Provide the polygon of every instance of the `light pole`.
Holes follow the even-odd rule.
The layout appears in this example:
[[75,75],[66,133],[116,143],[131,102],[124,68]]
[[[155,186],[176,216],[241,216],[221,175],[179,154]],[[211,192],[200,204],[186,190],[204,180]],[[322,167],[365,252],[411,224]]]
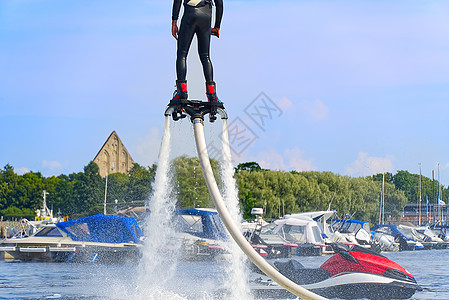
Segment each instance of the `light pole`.
[[[105,189],[104,198],[104,215],[108,214],[107,213],[106,209],[107,195],[108,178],[109,173],[109,171],[106,175]],[[111,168],[111,173],[113,172],[113,168]],[[113,165],[115,164],[114,162]]]

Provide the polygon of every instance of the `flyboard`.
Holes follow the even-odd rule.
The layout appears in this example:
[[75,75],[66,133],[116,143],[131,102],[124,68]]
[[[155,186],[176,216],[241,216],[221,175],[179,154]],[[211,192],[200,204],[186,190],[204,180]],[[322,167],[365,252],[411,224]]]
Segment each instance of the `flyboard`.
[[[226,133],[222,136],[227,137],[227,122],[228,117],[222,102],[207,102],[196,100],[172,100],[169,104],[164,114],[167,117],[171,116],[175,122],[189,115],[193,124],[195,140],[198,155],[205,180],[211,197],[221,219],[234,240],[251,261],[265,274],[285,289],[297,296],[303,299],[327,299],[323,297],[313,293],[295,283],[280,273],[262,257],[257,253],[245,238],[234,222],[224,203],[213,174],[207,151],[204,133],[204,116],[209,114],[210,122],[214,122],[217,118],[217,113],[223,121],[223,129]],[[225,145],[229,148],[229,141],[225,141]]]

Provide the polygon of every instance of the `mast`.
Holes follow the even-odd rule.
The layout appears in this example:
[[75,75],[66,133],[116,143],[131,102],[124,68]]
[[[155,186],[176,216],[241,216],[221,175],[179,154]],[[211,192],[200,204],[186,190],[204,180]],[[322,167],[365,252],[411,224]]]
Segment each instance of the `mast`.
[[440,164],[438,162],[438,216],[440,224],[442,220],[441,216],[442,216],[441,201],[441,193],[440,176],[440,167],[439,169]]
[[440,219],[441,223],[441,225],[444,221],[444,207],[445,205],[444,200],[441,199],[443,198],[442,191],[442,186],[440,180],[439,162],[438,164],[438,199],[439,207],[441,215]]
[[421,188],[422,190],[421,175],[421,163],[419,163],[419,213],[418,224],[420,227],[421,223],[421,209],[422,197]]
[[380,201],[379,210],[379,224],[385,224],[384,211],[384,197],[385,179],[385,173],[383,173],[382,181],[382,185]]
[[[435,199],[435,189],[434,174],[434,170],[432,170],[432,199]],[[433,206],[430,206],[431,212],[431,214],[433,209],[434,212],[434,221],[436,221],[436,214],[434,208],[431,207]]]
[[49,217],[53,218],[53,211],[48,209],[46,202],[46,196],[50,193],[45,190],[44,189],[42,194],[43,198],[42,213],[43,218],[44,217]]
[[379,225],[383,223],[381,223],[382,217],[382,191],[381,193],[379,203],[379,219],[378,223]]
[[382,224],[385,224],[385,173],[383,173],[382,184]]

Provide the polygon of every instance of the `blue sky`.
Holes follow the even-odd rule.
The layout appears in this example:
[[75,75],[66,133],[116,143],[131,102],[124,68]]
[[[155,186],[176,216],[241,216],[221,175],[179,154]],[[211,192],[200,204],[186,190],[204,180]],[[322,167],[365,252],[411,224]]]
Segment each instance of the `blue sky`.
[[[235,144],[234,163],[256,160],[265,168],[288,170],[307,170],[330,171],[344,175],[363,176],[385,171],[407,170],[417,174],[420,162],[423,174],[429,178],[440,163],[442,184],[449,184],[448,130],[449,92],[449,1],[354,1],[226,1],[220,39],[212,39],[211,54],[219,97],[224,101],[232,124],[240,124],[253,133],[251,141],[244,147]],[[174,89],[176,44],[170,33],[171,1],[137,0],[1,0],[0,5],[0,165],[12,164],[18,173],[40,171],[46,176],[79,172],[96,154],[112,131],[116,131],[136,162],[148,166],[157,160],[163,124],[163,112]],[[204,82],[194,44],[189,57],[188,80],[190,97],[204,99]],[[257,106],[261,93],[277,110],[261,127],[247,112]],[[194,156],[190,140],[179,139],[174,145],[180,152],[186,147]],[[211,136],[220,131],[210,125],[205,125]],[[190,125],[185,120],[175,131]]]

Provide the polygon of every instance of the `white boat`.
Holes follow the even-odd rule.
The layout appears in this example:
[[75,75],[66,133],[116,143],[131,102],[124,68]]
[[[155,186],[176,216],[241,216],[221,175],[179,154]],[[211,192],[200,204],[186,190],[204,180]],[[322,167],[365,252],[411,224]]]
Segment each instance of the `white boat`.
[[415,228],[416,231],[424,236],[424,239],[428,241],[435,242],[436,244],[434,248],[442,249],[446,249],[449,248],[449,241],[445,241],[441,238],[436,235],[430,228],[429,226],[419,226]]
[[425,249],[431,249],[435,248],[438,243],[438,242],[427,239],[425,235],[417,231],[415,227],[401,224],[397,225],[399,231],[401,231],[404,235],[413,240],[422,244],[424,250]]
[[408,250],[417,250],[424,249],[424,246],[418,241],[414,240],[412,236],[407,235],[400,227],[393,224],[379,224],[372,227],[371,230],[374,234],[374,236],[379,242],[382,238],[383,240],[392,241],[398,244],[399,251]]
[[140,257],[141,240],[143,239],[143,234],[134,218],[105,215],[96,215],[92,216],[54,224],[45,225],[38,231],[30,237],[5,239],[0,242],[0,257],[5,260],[22,261],[78,262],[121,262],[129,260],[135,260]]
[[33,220],[29,220],[25,218],[21,218],[20,221],[19,226],[7,228],[7,235],[13,237],[22,238],[30,236],[37,232],[40,228],[48,224],[54,224],[59,222],[68,220],[68,217],[54,217],[53,211],[47,207],[46,201],[46,197],[49,193],[43,189],[42,196],[42,201],[41,208],[35,211],[36,215]]
[[381,246],[379,246],[377,241],[372,237],[369,224],[368,222],[358,220],[354,219],[334,219],[332,225],[334,232],[333,240],[335,243],[352,244],[358,245],[364,248],[369,248],[376,252],[381,252],[382,250]]
[[326,243],[333,243],[333,239],[334,232],[330,225],[327,221],[335,215],[336,215],[336,211],[330,210],[324,211],[317,211],[297,213],[286,215],[285,218],[291,218],[306,219],[310,218],[317,222],[321,229],[323,238]]
[[294,218],[275,220],[274,222],[261,228],[260,232],[256,232],[250,236],[250,241],[254,248],[258,249],[260,254],[269,257],[287,257],[296,255],[303,256],[314,256],[324,254],[324,250],[326,245],[321,234],[321,230],[316,222],[310,218],[304,218],[300,219]]
[[[327,221],[336,215],[336,211],[330,210],[326,211],[318,211],[298,213],[284,216],[287,218],[293,218],[304,219],[311,218],[316,221],[320,227],[325,244],[330,245],[337,243],[348,245],[358,245],[367,248],[371,248],[376,251],[380,251],[380,248],[375,247],[375,243],[372,239],[368,222],[361,221],[350,219],[345,219],[341,220],[335,219],[330,223]],[[332,247],[327,247],[325,251],[328,253],[333,253]]]

